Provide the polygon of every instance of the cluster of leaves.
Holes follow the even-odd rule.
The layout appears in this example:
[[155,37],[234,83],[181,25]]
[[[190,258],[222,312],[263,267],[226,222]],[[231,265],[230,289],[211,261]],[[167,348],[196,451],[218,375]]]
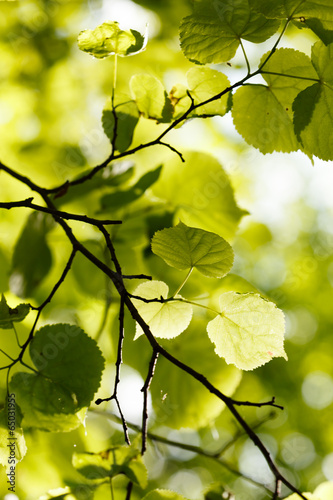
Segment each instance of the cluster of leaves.
[[[195,64],[186,74],[187,84],[175,84],[169,93],[158,78],[150,74],[134,74],[130,80],[128,94],[116,92],[116,56],[131,56],[145,49],[145,37],[135,30],[121,30],[117,22],[108,21],[95,29],[81,32],[78,39],[79,48],[99,59],[113,56],[115,61],[113,93],[103,109],[102,124],[112,148],[110,156],[100,165],[55,188],[44,189],[1,164],[2,169],[41,195],[47,207],[33,213],[28,219],[15,245],[10,274],[11,291],[20,297],[39,298],[40,285],[52,271],[52,254],[47,238],[57,224],[62,225],[74,249],[62,276],[40,307],[23,304],[10,308],[3,296],[0,305],[0,327],[7,330],[25,319],[31,309],[37,310],[37,318],[22,346],[17,338],[20,354],[5,366],[9,371],[18,363],[30,371],[17,371],[10,380],[9,390],[17,396],[17,460],[22,460],[26,450],[22,428],[55,432],[71,431],[81,425],[99,387],[105,361],[97,343],[78,326],[61,323],[47,325],[35,331],[39,316],[71,270],[79,283],[93,294],[103,286],[98,277],[96,283],[82,277],[79,251],[110,278],[136,322],[135,345],[143,341],[137,339],[145,334],[154,350],[153,363],[144,355],[138,360],[137,347],[129,347],[124,356],[144,377],[150,369],[143,391],[146,398],[158,353],[165,356],[159,363],[161,371],[152,392],[155,413],[161,416],[161,391],[170,392],[170,401],[178,410],[168,417],[168,425],[178,428],[187,425],[197,429],[208,424],[223,409],[222,400],[235,415],[238,402],[229,398],[240,382],[240,370],[252,370],[277,357],[287,358],[283,345],[285,327],[283,314],[275,305],[231,273],[234,253],[229,243],[246,211],[238,207],[229,179],[218,161],[209,154],[179,152],[164,140],[167,134],[190,119],[222,116],[231,111],[236,128],[246,141],[264,153],[301,151],[325,160],[333,159],[333,151],[329,140],[332,134],[332,11],[324,0],[317,2],[244,0],[215,2],[196,0],[192,14],[183,19],[180,29],[180,42],[184,55]],[[75,453],[72,464],[88,483],[86,498],[91,498],[98,488],[119,476],[127,478],[127,499],[133,487],[147,500],[182,499],[180,494],[148,486],[146,469],[138,446],[113,446],[99,453]],[[98,243],[86,239],[80,247],[63,220],[76,217],[59,209],[63,206],[91,195],[97,196],[96,212],[119,217],[125,222],[119,230],[115,224],[110,231],[112,242],[103,241],[111,252],[111,261],[99,250]],[[118,160],[153,146],[164,146],[177,155],[174,160],[141,174],[128,164],[123,164]],[[320,39],[313,45],[311,58],[294,49],[278,49],[278,43],[290,22],[300,29],[308,28]],[[233,58],[239,45],[243,50],[248,72],[240,81],[233,83],[219,70],[204,65],[226,62]],[[206,393],[207,386],[193,389],[197,380],[183,380],[182,368],[202,382],[196,371],[188,367],[199,351],[204,374],[226,395],[220,401]],[[267,40],[280,29],[280,36],[272,49],[262,56],[258,68],[252,71],[242,41],[260,43]],[[275,477],[275,499],[281,482],[296,492],[291,497],[324,500],[331,494],[331,484],[321,486],[312,494],[303,495],[276,470],[268,455],[268,462]],[[156,138],[144,143],[135,143],[135,135],[146,120],[152,120],[164,128]],[[156,210],[157,216],[141,216],[142,245],[137,251],[130,248],[134,233],[126,233],[140,211]],[[134,288],[123,286],[126,276],[140,271],[155,277]],[[81,498],[73,486],[50,492],[49,498]],[[1,414],[1,464],[6,465],[6,419],[4,410]],[[123,332],[120,326],[115,393],[110,397],[116,401]],[[187,330],[166,352],[154,339],[173,339]],[[125,248],[130,256],[121,271],[117,257]],[[244,429],[265,454],[266,449],[244,423]],[[150,253],[143,264],[142,257],[148,253],[150,236],[152,253],[163,259],[170,270]],[[100,220],[75,218],[104,229]],[[146,405],[143,411],[142,440],[146,439]],[[249,79],[261,74],[265,84],[250,84]],[[215,352],[234,368],[211,356],[212,342]],[[211,278],[222,279],[222,285],[207,285]],[[194,305],[205,311],[192,317]],[[160,275],[170,277],[168,283],[158,279]],[[185,279],[179,280],[179,271],[186,271]],[[3,203],[2,209],[17,206]],[[205,498],[214,498],[213,489]],[[202,181],[208,177],[207,191]],[[126,421],[122,420],[126,439]],[[118,301],[113,311],[115,321]],[[125,318],[120,311],[120,325]],[[169,363],[174,358],[177,369]]]

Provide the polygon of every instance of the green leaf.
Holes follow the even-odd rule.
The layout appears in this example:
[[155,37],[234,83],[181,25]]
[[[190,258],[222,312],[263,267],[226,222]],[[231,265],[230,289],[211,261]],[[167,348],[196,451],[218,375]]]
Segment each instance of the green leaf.
[[26,428],[31,427],[46,431],[55,432],[68,432],[76,428],[82,424],[84,420],[86,412],[86,407],[77,412],[77,405],[74,396],[67,387],[46,378],[40,374],[34,374],[19,372],[12,377],[10,384],[10,388],[15,393],[19,407],[23,414],[22,426]]
[[[14,458],[16,462],[20,462],[26,454],[27,449],[24,436],[23,431],[14,420],[8,418],[8,412],[4,410],[0,410],[0,464],[7,468],[8,473],[9,472],[11,465],[15,466],[12,461]],[[11,412],[11,409],[7,410]]]
[[97,58],[104,58],[114,54],[122,56],[132,55],[143,50],[145,41],[143,36],[135,30],[127,30],[125,31],[120,29],[118,22],[107,21],[93,30],[88,29],[88,30],[81,31],[78,37],[78,45],[79,49],[92,55]]
[[160,122],[170,122],[172,115],[172,106],[162,83],[154,76],[147,74],[137,74],[132,77],[130,81],[130,88],[134,99],[141,114],[146,118],[154,119]]
[[297,96],[293,104],[295,131],[304,148],[323,160],[328,161],[333,159],[333,145],[331,140],[333,132],[333,92],[332,88],[333,80],[333,44],[326,46],[321,42],[317,42],[312,48],[312,62],[320,81],[306,89]]
[[0,328],[5,329],[9,329],[13,328],[13,322],[20,322],[26,317],[30,310],[30,304],[20,304],[13,309],[9,307],[5,298],[3,294],[2,295],[0,305]]
[[185,56],[193,62],[203,64],[227,61],[234,56],[239,45],[241,38],[256,43],[260,43],[266,40],[276,32],[279,26],[279,21],[266,19],[262,14],[255,12],[249,7],[248,0],[227,0],[222,3],[214,3],[209,0],[203,0],[195,5],[194,14],[183,19],[180,28],[180,43]]
[[204,153],[191,152],[184,154],[185,163],[181,165],[178,158],[165,163],[161,176],[152,189],[153,193],[161,199],[166,201],[175,214],[174,219],[177,223],[180,219],[189,226],[196,227],[219,234],[227,239],[233,238],[241,217],[247,213],[239,208],[236,203],[233,190],[227,175],[218,161],[213,157]]
[[[197,67],[192,67],[187,74],[188,89],[195,105],[205,101],[217,95],[230,86],[229,80],[223,73],[209,68]],[[230,105],[230,94],[228,93],[218,99],[195,110],[189,114],[189,117],[199,116],[206,117],[218,115],[222,116],[229,111]],[[187,93],[186,87],[182,85],[176,85],[171,91],[170,95],[174,108],[174,118],[181,116],[188,110],[191,104],[191,100]]]
[[131,446],[117,446],[97,454],[89,453],[74,453],[72,459],[73,466],[85,477],[89,479],[92,477],[99,479],[107,477],[114,477],[120,474],[124,474],[129,480],[143,488],[147,487],[147,479],[148,477],[147,470],[140,455],[140,451],[133,445]]
[[[237,90],[233,100],[233,106],[232,113],[235,126],[237,130],[247,142],[260,150],[264,154],[275,151],[290,152],[302,148],[295,135],[293,121],[293,102],[298,93],[312,84],[311,78],[317,79],[317,75],[313,69],[310,59],[304,54],[292,49],[278,49],[264,66],[262,75],[268,85],[247,85]],[[268,53],[261,58],[261,64],[266,60]]]
[[[139,111],[135,102],[129,96],[123,95],[117,95],[115,107],[115,111],[117,119],[117,124],[115,145],[115,149],[120,152],[126,151],[132,143],[133,135],[134,131],[139,119]],[[103,111],[102,118],[102,124],[105,133],[112,143],[115,131],[115,120],[114,113],[112,110],[112,106],[111,99],[109,99]]]
[[[148,324],[152,333],[155,337],[172,339],[177,336],[187,328],[192,318],[192,305],[180,301],[174,300],[166,302],[145,302],[138,299],[133,299],[133,303],[146,323]],[[139,285],[134,292],[134,295],[150,300],[153,299],[168,299],[169,287],[164,283],[160,281],[149,281]],[[135,339],[144,334],[142,329],[137,323],[136,330],[136,334]],[[181,299],[181,295],[176,295],[174,299]]]
[[187,226],[181,222],[176,227],[163,229],[163,230],[156,232],[152,240],[152,251],[157,255],[164,259],[169,265],[178,269],[182,270],[195,268],[204,275],[213,278],[220,278],[224,276],[231,270],[233,263],[233,251],[228,242],[221,237],[213,233],[199,229]]
[[52,264],[52,255],[46,240],[46,234],[53,226],[53,220],[50,215],[36,212],[34,212],[29,217],[17,241],[14,249],[10,279],[10,287],[12,292],[20,297],[31,296],[35,289],[50,271]]
[[[171,364],[160,356],[156,369],[156,373],[151,388],[153,406],[156,417],[156,423],[169,426],[177,429],[187,427],[193,429],[198,429],[209,425],[218,417],[225,407],[224,403],[208,391],[192,377]],[[207,323],[205,318],[195,317],[185,333],[168,344],[168,351],[181,361],[204,375],[211,383],[225,394],[231,397],[242,379],[242,372],[232,365],[228,365],[215,355],[213,345],[205,332]]]
[[187,500],[183,496],[175,492],[169,490],[155,489],[143,497],[143,500]]
[[325,481],[317,486],[314,492],[314,496],[318,497],[318,500],[329,500],[332,498],[333,492],[333,481]]
[[287,357],[283,347],[285,324],[283,313],[272,303],[253,293],[241,294],[233,292],[228,292],[221,295],[220,300],[221,313],[207,324],[207,331],[210,339],[215,345],[215,351],[219,356],[224,358],[228,364],[233,363],[241,370],[251,370],[268,362],[274,357]]
[[153,170],[148,172],[141,177],[137,182],[137,183],[126,190],[118,190],[113,193],[106,194],[100,199],[102,209],[111,208],[119,208],[129,204],[135,201],[141,197],[145,192],[149,188],[157,181],[161,173],[162,165]]
[[30,356],[36,367],[43,376],[49,378],[54,382],[62,386],[73,394],[76,402],[76,410],[80,409],[89,405],[92,400],[95,393],[98,390],[104,365],[104,360],[100,350],[95,340],[90,337],[80,328],[74,325],[64,324],[46,325],[38,331],[30,344]]

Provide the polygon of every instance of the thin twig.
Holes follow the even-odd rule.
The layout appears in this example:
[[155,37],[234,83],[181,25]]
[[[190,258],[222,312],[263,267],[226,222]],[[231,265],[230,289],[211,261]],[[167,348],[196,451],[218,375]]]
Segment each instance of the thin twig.
[[142,442],[141,455],[144,455],[146,448],[147,435],[148,413],[148,393],[151,382],[153,378],[158,357],[159,353],[155,351],[153,351],[149,365],[148,373],[143,388],[142,386],[141,392],[143,392],[144,400],[143,404],[142,421]]

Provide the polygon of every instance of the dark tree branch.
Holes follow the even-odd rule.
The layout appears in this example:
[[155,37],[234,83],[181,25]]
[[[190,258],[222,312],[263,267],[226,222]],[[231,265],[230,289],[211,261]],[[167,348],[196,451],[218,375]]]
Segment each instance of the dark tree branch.
[[73,214],[60,210],[47,208],[36,204],[32,203],[33,197],[21,201],[13,202],[0,202],[0,208],[3,208],[9,210],[12,208],[23,207],[32,209],[37,211],[42,212],[56,216],[62,218],[66,220],[74,220],[90,224],[98,227],[106,225],[115,225],[122,224],[122,221],[118,220],[100,220],[89,217],[85,215],[81,215]]
[[144,400],[143,404],[142,423],[142,443],[141,454],[144,455],[146,448],[147,435],[148,413],[148,393],[150,386],[151,382],[153,378],[158,357],[159,353],[154,350],[149,364],[148,372],[143,388],[142,386],[141,392],[143,392]]

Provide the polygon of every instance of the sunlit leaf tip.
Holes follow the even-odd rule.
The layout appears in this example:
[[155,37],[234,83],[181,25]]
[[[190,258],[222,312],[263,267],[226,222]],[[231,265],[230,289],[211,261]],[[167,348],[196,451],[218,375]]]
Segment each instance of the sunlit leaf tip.
[[20,304],[14,308],[9,307],[5,297],[2,293],[0,304],[0,328],[5,329],[9,329],[13,328],[13,322],[20,322],[26,317],[29,312],[31,305],[24,303]]
[[283,357],[288,360],[283,345],[284,341],[285,323],[284,316],[281,310],[277,308],[275,304],[264,299],[258,294],[253,293],[239,294],[235,292],[228,292],[221,295],[220,300],[220,312],[218,316],[207,324],[208,336],[215,345],[215,352],[229,364],[234,364],[241,370],[251,370],[268,362],[274,357]]
[[97,58],[105,58],[111,55],[127,56],[132,55],[144,50],[146,42],[145,37],[135,30],[121,30],[119,27],[119,23],[115,21],[108,21],[91,30],[90,29],[81,31],[78,37],[78,45],[79,49]]

